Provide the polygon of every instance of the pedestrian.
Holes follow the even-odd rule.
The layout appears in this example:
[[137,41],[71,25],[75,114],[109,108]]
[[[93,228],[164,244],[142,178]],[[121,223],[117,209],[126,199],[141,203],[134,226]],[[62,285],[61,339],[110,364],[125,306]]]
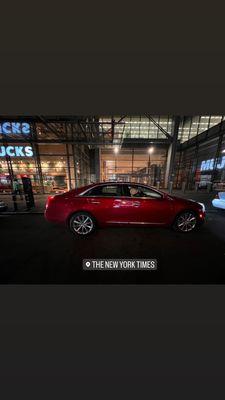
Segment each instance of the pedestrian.
[[14,178],[13,183],[13,195],[17,195],[17,194],[19,195],[21,200],[23,200],[22,192],[20,183],[19,182],[17,178]]

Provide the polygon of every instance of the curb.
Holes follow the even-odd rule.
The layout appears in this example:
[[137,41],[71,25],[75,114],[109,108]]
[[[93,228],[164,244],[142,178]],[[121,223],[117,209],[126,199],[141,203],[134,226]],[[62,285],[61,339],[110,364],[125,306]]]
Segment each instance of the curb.
[[43,212],[32,212],[26,211],[22,211],[20,212],[4,212],[0,213],[0,216],[5,215],[36,215],[34,214],[38,215],[42,215],[45,213]]

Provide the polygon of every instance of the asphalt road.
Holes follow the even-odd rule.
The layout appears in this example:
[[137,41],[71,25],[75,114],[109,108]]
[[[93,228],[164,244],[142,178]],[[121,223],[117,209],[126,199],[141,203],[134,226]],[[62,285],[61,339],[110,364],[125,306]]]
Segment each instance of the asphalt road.
[[[162,228],[130,228],[121,227],[100,229],[87,238],[77,238],[62,226],[54,225],[47,223],[42,215],[8,215],[0,216],[0,283],[42,283],[46,284],[57,283],[69,283],[73,284],[94,283],[122,284],[127,283],[156,283],[165,284],[188,283],[225,283],[225,212],[213,209],[207,212],[207,223],[200,229],[187,235],[174,232],[170,229]],[[158,271],[82,271],[82,260],[86,258],[156,258],[158,262]]]

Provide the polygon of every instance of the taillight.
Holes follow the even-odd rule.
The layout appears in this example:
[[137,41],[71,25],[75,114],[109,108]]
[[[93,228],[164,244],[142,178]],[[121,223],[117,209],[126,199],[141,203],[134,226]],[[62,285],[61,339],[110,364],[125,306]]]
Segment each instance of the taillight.
[[48,196],[46,204],[46,210],[50,204],[51,203],[55,196]]

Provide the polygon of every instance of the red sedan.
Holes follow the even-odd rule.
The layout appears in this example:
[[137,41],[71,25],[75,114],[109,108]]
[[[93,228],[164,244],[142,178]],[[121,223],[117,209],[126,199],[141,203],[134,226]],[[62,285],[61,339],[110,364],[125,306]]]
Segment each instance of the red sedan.
[[170,195],[143,184],[129,183],[120,183],[104,182],[83,187],[61,194],[49,197],[46,204],[45,217],[48,221],[66,224],[72,232],[78,235],[87,235],[94,231],[97,226],[119,225],[152,226],[172,226],[175,230],[186,233],[192,231],[204,221],[205,217],[205,209],[203,204]]

